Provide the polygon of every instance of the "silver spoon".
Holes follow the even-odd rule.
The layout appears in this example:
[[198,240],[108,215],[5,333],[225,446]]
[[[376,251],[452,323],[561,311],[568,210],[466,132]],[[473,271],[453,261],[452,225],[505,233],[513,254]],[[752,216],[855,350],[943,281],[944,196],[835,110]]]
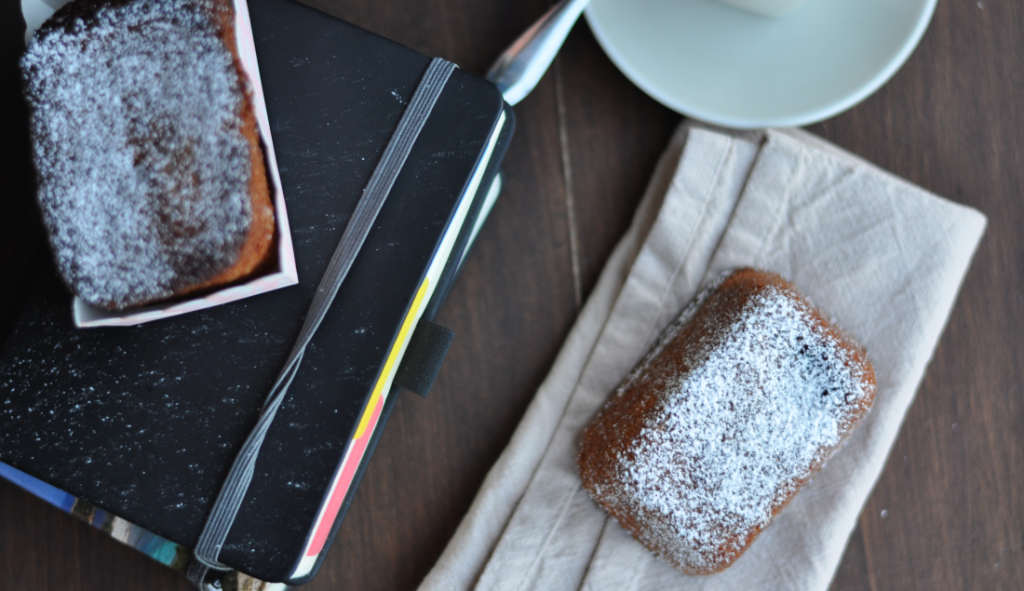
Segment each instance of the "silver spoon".
[[561,0],[549,10],[511,45],[502,54],[489,70],[486,79],[496,85],[510,105],[515,105],[533,90],[554,59],[575,23],[588,4],[590,0]]

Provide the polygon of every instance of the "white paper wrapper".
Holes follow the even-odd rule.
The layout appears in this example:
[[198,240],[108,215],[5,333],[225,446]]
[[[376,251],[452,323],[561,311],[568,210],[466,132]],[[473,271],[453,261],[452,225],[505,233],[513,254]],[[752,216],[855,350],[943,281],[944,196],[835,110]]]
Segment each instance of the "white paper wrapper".
[[[129,326],[175,316],[227,303],[296,284],[298,280],[290,229],[269,123],[246,0],[234,0],[237,50],[243,69],[251,84],[252,101],[265,158],[275,211],[277,235],[276,261],[272,271],[239,284],[230,286],[204,295],[172,302],[117,311],[101,309],[87,303],[76,297],[73,303],[73,316],[76,327]],[[34,32],[59,8],[68,0],[21,0],[22,11],[27,25],[26,44]]]

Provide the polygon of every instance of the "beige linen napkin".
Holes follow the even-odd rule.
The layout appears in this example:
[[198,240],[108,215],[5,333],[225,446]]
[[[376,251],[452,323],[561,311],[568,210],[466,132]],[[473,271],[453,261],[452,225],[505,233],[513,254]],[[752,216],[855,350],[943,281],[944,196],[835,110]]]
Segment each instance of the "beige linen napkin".
[[[947,319],[986,222],[980,213],[927,193],[804,132],[789,130],[739,134],[683,125],[663,157],[630,228],[613,253],[559,355],[508,446],[487,477],[470,510],[421,590],[477,589],[700,590],[770,589],[827,590],[858,515],[877,479]],[[580,434],[614,389],[705,282],[722,271],[747,266],[774,271],[789,279],[865,346],[874,365],[879,386],[874,408],[846,445],[729,569],[714,576],[686,576],[660,562],[590,500],[580,483],[576,461]]]

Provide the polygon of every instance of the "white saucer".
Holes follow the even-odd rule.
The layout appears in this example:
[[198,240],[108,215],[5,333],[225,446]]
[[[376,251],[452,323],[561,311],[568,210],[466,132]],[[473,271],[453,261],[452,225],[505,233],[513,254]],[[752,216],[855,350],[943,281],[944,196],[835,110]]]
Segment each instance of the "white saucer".
[[791,14],[773,19],[755,15],[711,0],[593,0],[585,13],[592,31],[611,59],[630,80],[658,101],[679,112],[703,121],[733,128],[800,126],[820,121],[854,106],[884,84],[908,58],[931,20],[937,0],[811,0]]

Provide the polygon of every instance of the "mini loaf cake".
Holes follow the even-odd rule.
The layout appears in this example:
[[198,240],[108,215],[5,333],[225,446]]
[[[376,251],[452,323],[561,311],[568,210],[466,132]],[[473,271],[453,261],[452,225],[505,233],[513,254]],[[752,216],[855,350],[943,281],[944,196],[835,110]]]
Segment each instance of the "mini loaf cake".
[[735,272],[713,289],[689,320],[679,321],[615,394],[583,434],[579,462],[582,480],[591,497],[646,547],[673,566],[691,575],[719,572],[733,563],[839,446],[870,408],[876,389],[873,370],[863,351],[817,312],[795,288],[777,275],[747,269]]
[[84,300],[99,307],[118,309],[149,303],[232,282],[250,274],[268,259],[274,236],[274,213],[246,78],[237,55],[231,0],[77,0],[60,9],[33,37],[22,64],[30,106],[40,205],[60,272],[71,289]]

